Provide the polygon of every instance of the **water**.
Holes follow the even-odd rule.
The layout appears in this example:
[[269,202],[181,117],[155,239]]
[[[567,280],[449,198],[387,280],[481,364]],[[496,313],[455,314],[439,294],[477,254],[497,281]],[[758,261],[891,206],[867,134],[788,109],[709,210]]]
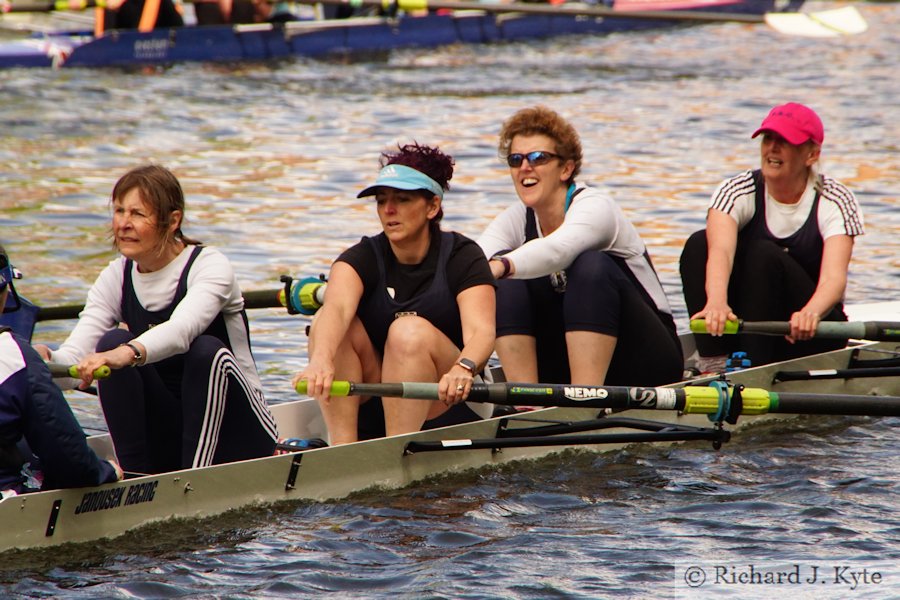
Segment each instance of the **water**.
[[[514,196],[506,170],[497,158],[496,137],[501,121],[522,106],[545,102],[574,121],[585,147],[584,179],[608,186],[648,243],[682,330],[687,324],[676,266],[682,242],[702,224],[707,197],[721,179],[758,163],[758,145],[748,137],[772,104],[793,100],[812,104],[825,120],[824,170],[851,186],[864,206],[867,234],[856,243],[848,291],[850,303],[897,300],[900,269],[898,57],[900,53],[900,5],[860,4],[871,29],[861,36],[823,40],[779,36],[763,27],[728,24],[601,37],[576,37],[529,44],[398,52],[381,61],[349,65],[302,61],[238,67],[186,65],[158,72],[88,71],[0,71],[0,224],[4,243],[25,275],[19,291],[45,306],[82,302],[95,276],[112,257],[107,236],[107,197],[117,175],[145,159],[159,161],[176,171],[188,193],[188,234],[220,248],[232,259],[245,289],[275,289],[282,272],[301,277],[322,274],[341,250],[378,227],[373,205],[354,196],[377,172],[378,152],[409,139],[439,145],[457,159],[457,171],[445,204],[445,225],[475,237]],[[342,502],[280,506],[227,516],[208,524],[182,523],[95,546],[8,557],[0,568],[0,594],[42,597],[309,597],[332,591],[336,597],[533,598],[659,597],[672,593],[673,563],[683,560],[761,561],[766,559],[900,561],[896,443],[897,419],[834,419],[768,426],[743,434],[717,454],[701,443],[671,448],[636,448],[604,455],[574,453],[541,462],[428,482],[407,490],[364,493]],[[305,319],[261,309],[250,314],[256,354],[271,402],[290,399],[289,376],[305,363]],[[88,427],[102,427],[94,400],[72,395],[75,412]],[[35,339],[57,342],[64,338],[71,322],[41,323]],[[900,587],[880,587],[870,597],[898,596]]]

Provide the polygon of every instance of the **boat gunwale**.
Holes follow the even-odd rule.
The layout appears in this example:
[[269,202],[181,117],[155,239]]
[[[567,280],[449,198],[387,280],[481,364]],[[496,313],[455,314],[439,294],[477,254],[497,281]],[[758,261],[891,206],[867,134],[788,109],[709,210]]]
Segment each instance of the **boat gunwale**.
[[[0,518],[20,512],[23,523],[27,512],[40,514],[29,532],[0,534],[0,554],[8,550],[53,546],[68,542],[78,543],[118,537],[143,526],[170,520],[212,517],[250,506],[261,506],[287,501],[329,501],[378,488],[400,489],[428,478],[537,458],[573,449],[569,446],[506,449],[499,453],[483,449],[405,455],[405,448],[410,441],[441,441],[450,438],[495,438],[500,427],[514,429],[531,425],[540,419],[573,420],[598,417],[607,412],[602,409],[551,407],[447,427],[276,456],[153,475],[145,475],[102,486],[40,492],[0,500]],[[886,348],[892,344],[872,342],[799,359],[751,368],[728,375],[734,382],[757,386],[787,365],[813,364],[818,367],[849,362],[851,353],[868,348]],[[162,510],[150,509],[153,502],[118,505],[109,510],[90,505],[91,494],[114,493],[123,496],[152,485],[164,499]],[[713,425],[705,415],[690,415],[644,410],[615,411],[614,415],[693,425]],[[60,511],[59,524],[65,525],[49,536],[43,535],[48,513],[57,501],[69,509]],[[813,383],[819,389],[840,386],[862,389],[882,384],[858,380],[831,380]],[[309,398],[274,404],[273,411],[285,418],[303,403],[315,403]],[[743,416],[730,432],[773,418],[788,419],[795,415]],[[712,377],[659,386],[675,388],[708,383]],[[71,521],[80,518],[71,507],[87,507],[85,525],[76,527]],[[618,444],[608,447],[574,447],[599,454],[631,444]],[[810,382],[788,382],[773,384],[785,390],[809,387]],[[91,444],[109,445],[108,434],[90,437]],[[293,471],[298,480],[294,487],[288,486]],[[122,509],[132,509],[131,515],[123,515]],[[380,466],[382,474],[373,478]],[[106,525],[107,530],[92,530]]]

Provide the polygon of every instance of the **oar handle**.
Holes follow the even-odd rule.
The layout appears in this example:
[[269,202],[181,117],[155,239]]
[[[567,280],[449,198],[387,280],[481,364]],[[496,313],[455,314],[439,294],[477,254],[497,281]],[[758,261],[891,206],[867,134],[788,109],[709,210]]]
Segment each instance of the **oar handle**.
[[[329,395],[333,396],[342,397],[352,395],[351,388],[355,385],[348,381],[334,381],[331,386]],[[295,389],[299,395],[308,395],[308,384],[307,380],[302,380],[296,385]]]
[[[705,319],[692,319],[690,322],[690,331],[695,334],[708,334],[708,332]],[[729,320],[725,322],[724,334],[738,334],[741,330],[742,321],[735,321]]]
[[[46,363],[53,377],[65,377],[80,378],[76,365],[68,366],[56,363]],[[103,379],[108,378],[111,374],[111,368],[105,365],[95,370],[93,374],[94,379]]]

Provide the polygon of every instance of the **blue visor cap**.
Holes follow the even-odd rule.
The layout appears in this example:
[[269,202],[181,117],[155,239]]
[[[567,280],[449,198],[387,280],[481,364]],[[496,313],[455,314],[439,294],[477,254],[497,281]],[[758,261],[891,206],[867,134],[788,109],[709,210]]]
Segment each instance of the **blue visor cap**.
[[409,191],[416,190],[426,190],[443,199],[443,188],[434,180],[417,170],[404,165],[391,164],[382,168],[374,184],[366,188],[358,194],[357,198],[375,195],[380,187],[386,187]]

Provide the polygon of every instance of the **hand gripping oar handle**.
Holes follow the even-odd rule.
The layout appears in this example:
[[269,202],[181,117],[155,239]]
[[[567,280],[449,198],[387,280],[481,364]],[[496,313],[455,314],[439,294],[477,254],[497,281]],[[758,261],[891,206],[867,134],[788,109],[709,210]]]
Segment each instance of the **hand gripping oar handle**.
[[[553,384],[494,383],[490,384],[473,384],[467,400],[516,406],[566,407],[647,410],[675,410],[691,414],[717,415],[727,411],[727,404],[735,389],[726,386],[725,393],[719,387],[705,386],[689,386],[681,388],[607,386],[588,386]],[[778,393],[756,388],[741,389],[741,415],[756,415],[770,413],[795,414],[834,414],[880,416],[900,416],[900,397],[828,394]],[[331,396],[364,395],[434,400],[438,399],[438,383],[381,383],[373,384],[339,381],[332,385]],[[295,389],[304,396],[307,392],[307,381],[300,381]]]
[[[80,376],[75,365],[69,366],[56,363],[46,363],[53,377],[66,377],[79,378]],[[111,374],[111,370],[109,366],[103,366],[94,371],[93,375],[94,379],[103,379],[108,378]]]
[[[900,340],[900,322],[873,321],[861,322],[822,321],[818,324],[814,337],[819,338],[854,339],[877,341],[895,341]],[[790,335],[790,322],[770,321],[748,322],[740,320],[738,321],[727,321],[724,330],[724,334],[748,333],[766,335]],[[691,332],[697,334],[708,334],[705,319],[695,319],[690,322]]]

